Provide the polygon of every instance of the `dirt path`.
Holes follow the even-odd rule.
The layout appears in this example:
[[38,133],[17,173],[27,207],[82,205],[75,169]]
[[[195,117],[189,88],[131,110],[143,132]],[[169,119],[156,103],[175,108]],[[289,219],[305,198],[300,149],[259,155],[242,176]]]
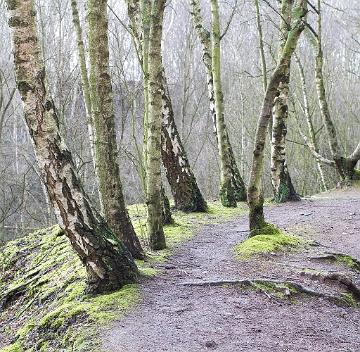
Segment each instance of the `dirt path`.
[[143,298],[140,305],[130,314],[114,324],[103,336],[104,351],[151,352],[192,352],[213,350],[230,352],[235,351],[303,351],[320,352],[360,351],[360,309],[338,306],[325,299],[302,296],[295,299],[279,299],[268,293],[254,290],[245,290],[232,285],[202,287],[181,285],[186,282],[240,279],[257,277],[295,281],[312,289],[327,294],[341,294],[342,287],[332,282],[321,280],[315,275],[307,275],[310,269],[317,272],[340,272],[346,274],[359,283],[359,275],[344,265],[315,259],[327,252],[338,252],[350,254],[360,260],[360,193],[340,193],[336,198],[312,199],[267,209],[266,214],[268,219],[280,227],[309,239],[316,240],[317,246],[309,246],[302,251],[285,254],[272,254],[261,258],[238,262],[233,256],[233,246],[246,237],[247,219],[243,217],[224,225],[205,226],[199,234],[179,248],[167,263],[164,275],[142,283]]

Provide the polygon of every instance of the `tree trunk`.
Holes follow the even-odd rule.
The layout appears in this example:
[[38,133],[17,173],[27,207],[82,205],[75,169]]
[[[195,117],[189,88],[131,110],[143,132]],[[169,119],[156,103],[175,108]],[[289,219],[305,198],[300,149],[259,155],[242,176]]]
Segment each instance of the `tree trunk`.
[[271,77],[268,85],[264,99],[261,113],[258,122],[253,155],[252,166],[248,189],[249,221],[250,229],[254,235],[260,231],[266,224],[263,212],[263,199],[261,180],[263,172],[264,154],[264,150],[266,139],[266,133],[269,122],[272,116],[272,109],[275,98],[278,94],[278,88],[286,79],[286,74],[289,62],[294,52],[301,34],[304,28],[304,18],[307,12],[307,0],[300,0],[298,6],[294,11],[294,15],[293,22],[276,68]]
[[229,143],[224,117],[224,109],[221,76],[221,62],[220,33],[220,23],[219,6],[217,0],[211,0],[211,16],[212,22],[211,41],[212,74],[214,93],[214,106],[216,117],[216,125],[217,139],[220,161],[220,198],[223,206],[230,207],[237,207],[237,200],[235,194],[235,185],[232,181],[232,176],[231,161],[229,153]]
[[171,211],[170,203],[168,197],[166,196],[164,188],[162,186],[161,191],[161,196],[162,214],[162,221],[163,225],[168,224],[173,224],[174,222]]
[[96,160],[101,198],[104,209],[104,214],[107,221],[112,229],[124,243],[134,257],[140,259],[144,257],[142,249],[131,222],[126,208],[123,196],[118,159],[115,126],[115,120],[113,108],[113,101],[111,81],[109,73],[108,25],[107,16],[107,0],[88,0],[87,4],[88,12],[87,16],[89,29],[90,78],[91,106],[95,130]]
[[[214,132],[219,146],[219,138],[218,123],[216,107],[215,91],[214,86],[213,66],[212,43],[210,31],[204,28],[200,5],[198,0],[190,0],[191,10],[191,14],[193,18],[194,25],[202,45],[204,65],[206,69],[207,79],[207,84],[211,117],[212,117],[214,128]],[[223,98],[220,88],[220,101],[218,101],[221,113],[220,121],[223,130],[222,137],[222,149],[223,153],[228,154],[223,159],[226,163],[225,171],[229,172],[230,182],[230,188],[233,189],[231,202],[234,206],[234,201],[242,201],[246,200],[246,188],[237,166],[235,158],[226,127],[224,123]],[[219,30],[219,38],[217,51],[220,51],[220,27]],[[217,75],[221,76],[221,71],[217,70]],[[221,77],[217,77],[217,81],[221,80]],[[224,201],[226,201],[226,195],[225,193]],[[223,193],[220,189],[220,195]],[[224,175],[222,171],[220,175]]]
[[321,5],[321,1],[318,0],[318,18],[317,23],[318,27],[318,31],[316,39],[316,48],[315,71],[315,80],[318,99],[321,115],[329,140],[329,144],[333,160],[335,161],[335,166],[340,175],[342,179],[346,179],[346,167],[344,171],[343,166],[347,165],[344,163],[338,140],[335,126],[333,123],[327,101],[325,85],[323,75],[323,62],[322,39],[322,28]]
[[162,134],[162,146],[161,150],[162,156],[162,161],[166,171],[166,176],[171,188],[175,204],[175,208],[187,212],[207,212],[207,205],[199,189],[194,175],[192,171],[184,148],[181,141],[175,122],[171,100],[167,85],[165,73],[163,68],[162,73],[162,109],[163,113]]
[[322,119],[328,136],[330,149],[335,166],[343,182],[344,181],[350,181],[357,178],[357,175],[355,171],[355,167],[360,157],[356,152],[359,147],[359,145],[352,155],[348,157],[344,156],[341,150],[335,126],[332,120],[330,111],[327,100],[325,85],[323,74],[323,69],[324,63],[322,47],[322,19],[321,0],[317,0],[318,14],[318,18],[317,20],[318,32],[313,42],[316,53],[315,80],[319,105]]
[[162,68],[162,60],[161,49],[163,18],[166,0],[155,0],[152,5],[151,14],[150,40],[149,61],[149,99],[150,103],[148,127],[147,154],[148,152],[147,173],[147,179],[146,183],[147,189],[147,225],[150,242],[150,247],[154,250],[164,249],[166,245],[163,229],[161,195],[162,191],[161,172],[161,136],[162,114],[162,94],[161,90]]
[[[144,106],[143,127],[144,129],[142,155],[139,152],[140,164],[140,174],[141,182],[145,194],[147,190],[146,182],[147,178],[146,174],[147,170],[148,154],[147,150],[148,130],[149,102],[149,44],[150,36],[151,14],[151,0],[127,0],[128,13],[130,20],[130,27],[136,51],[143,72],[144,90],[143,88],[144,98]],[[161,205],[162,203],[163,224],[169,224],[173,223],[169,200],[165,193],[165,191],[162,186],[162,196]]]
[[17,1],[7,0],[10,17],[9,24],[12,29],[12,39],[14,47],[15,71],[17,84],[24,106],[24,115],[35,150],[41,173],[58,220],[87,270],[89,291],[100,292],[116,289],[127,283],[134,282],[137,276],[137,269],[130,254],[125,247],[111,231],[103,220],[92,206],[82,187],[73,162],[71,154],[61,137],[59,127],[59,121],[54,104],[45,87],[45,68],[41,59],[41,52],[36,31],[36,14],[33,0],[23,1]]
[[328,187],[326,181],[323,166],[323,164],[318,156],[319,154],[319,149],[318,144],[316,140],[316,136],[310,111],[307,90],[305,75],[303,67],[299,58],[295,52],[294,56],[297,63],[298,68],[300,76],[301,86],[302,84],[303,105],[304,105],[302,109],[305,116],[308,127],[309,134],[311,146],[315,153],[315,158],[322,186],[322,191],[327,191]]
[[[98,181],[98,173],[96,161],[96,151],[95,144],[94,127],[94,123],[92,114],[90,86],[86,61],[86,57],[82,31],[78,9],[77,0],[71,0],[72,16],[74,26],[76,34],[80,70],[82,90],[85,104],[86,115],[88,131],[91,155],[96,178]],[[102,198],[99,189],[99,196],[100,208],[103,213],[104,209],[102,202]]]
[[[274,101],[271,152],[271,169],[272,183],[274,194],[274,202],[281,203],[291,201],[296,201],[300,199],[293,186],[287,166],[286,157],[286,138],[287,130],[288,108],[288,100],[290,80],[291,59],[284,68],[284,76],[278,88],[278,94]],[[282,0],[281,7],[280,39],[279,58],[280,59],[289,31],[289,27],[291,24],[292,16],[293,0]]]
[[[184,148],[176,126],[171,100],[166,79],[165,71],[161,62],[162,68],[162,74],[161,83],[163,114],[162,131],[162,161],[165,168],[167,177],[175,203],[175,208],[185,211],[207,211],[207,205],[197,184],[196,179],[192,171]],[[140,62],[143,68],[144,82],[144,141],[146,145],[147,135],[148,106],[149,100],[148,94],[149,86],[148,81],[149,77],[148,68],[149,42],[149,31],[150,17],[149,13],[150,1],[146,0],[139,2],[139,0],[127,0],[128,10],[132,31]],[[147,156],[145,150],[144,165],[146,165]]]

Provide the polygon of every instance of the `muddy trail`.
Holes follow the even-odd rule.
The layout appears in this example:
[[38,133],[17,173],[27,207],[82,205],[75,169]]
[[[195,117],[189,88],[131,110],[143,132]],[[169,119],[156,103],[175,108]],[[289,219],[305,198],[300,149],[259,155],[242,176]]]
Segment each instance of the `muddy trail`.
[[135,310],[115,323],[103,333],[103,347],[105,351],[154,352],[164,351],[173,352],[222,351],[304,351],[321,352],[360,351],[360,309],[351,306],[352,301],[360,299],[360,294],[356,291],[360,283],[359,266],[350,267],[348,261],[337,254],[346,254],[360,260],[360,191],[330,193],[320,197],[266,209],[266,218],[284,230],[302,237],[311,243],[299,249],[285,253],[274,253],[251,259],[240,261],[236,260],[233,247],[247,237],[247,217],[241,217],[227,224],[205,226],[192,240],[179,246],[167,263],[162,265],[163,274],[154,279],[144,281],[141,285],[142,300]]

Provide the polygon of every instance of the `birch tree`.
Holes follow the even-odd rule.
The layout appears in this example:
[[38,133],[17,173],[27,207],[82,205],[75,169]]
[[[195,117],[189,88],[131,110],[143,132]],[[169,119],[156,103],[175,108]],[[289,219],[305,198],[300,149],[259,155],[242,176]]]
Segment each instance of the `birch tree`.
[[245,186],[236,163],[235,158],[225,123],[223,96],[221,85],[221,57],[220,40],[221,40],[219,11],[218,2],[214,0],[211,1],[212,19],[212,28],[211,32],[205,28],[202,17],[200,4],[198,0],[190,0],[191,13],[196,30],[202,46],[204,67],[206,68],[207,82],[211,116],[213,121],[220,159],[220,197],[223,205],[232,207],[236,205],[236,201],[244,201],[246,198],[246,191]]
[[39,168],[58,220],[87,270],[89,291],[98,292],[117,289],[126,283],[133,282],[137,276],[137,269],[129,252],[119,239],[112,232],[101,217],[92,206],[79,180],[71,154],[64,142],[59,129],[59,121],[56,109],[46,87],[46,76],[37,34],[35,5],[33,0],[6,0],[10,17],[9,24],[12,30],[12,40],[14,51],[15,74],[18,88],[24,107],[24,116],[35,150]]
[[[163,64],[161,62],[161,75],[162,109],[163,122],[162,123],[162,146],[161,151],[162,157],[162,161],[175,203],[175,208],[185,211],[207,211],[207,205],[197,184],[196,179],[192,171],[176,125],[173,108]],[[150,16],[151,0],[127,0],[128,10],[131,25],[130,25],[140,63],[143,71],[144,85],[144,139],[145,145],[147,138],[147,125],[149,110],[149,48]],[[147,162],[147,153],[145,149],[144,156],[144,166]]]
[[[305,141],[306,144],[310,149],[315,158],[317,167],[321,182],[323,191],[327,191],[328,189],[327,183],[325,177],[324,166],[324,158],[320,155],[320,151],[312,118],[310,111],[309,100],[306,81],[304,69],[299,57],[295,52],[294,56],[297,64],[300,77],[301,87],[302,92],[303,102],[300,106],[303,113],[305,117],[308,129],[309,139],[301,129],[301,124],[297,121],[299,132]],[[332,165],[331,161],[325,159],[325,163]]]
[[161,89],[162,77],[162,41],[163,19],[166,0],[152,0],[149,48],[149,104],[150,102],[149,117],[147,127],[148,131],[147,146],[147,178],[146,182],[147,190],[147,228],[150,241],[150,247],[154,250],[164,249],[166,246],[165,236],[163,230],[162,217],[161,194],[162,189],[161,182],[161,136],[162,114],[162,93]]
[[[326,131],[331,155],[331,159],[323,157],[319,159],[326,163],[335,167],[342,181],[346,182],[357,179],[360,179],[360,175],[356,172],[355,168],[360,158],[360,140],[358,143],[354,151],[349,155],[345,155],[341,147],[335,125],[332,118],[327,98],[326,90],[323,71],[324,71],[324,60],[322,38],[322,15],[321,0],[317,0],[317,32],[312,29],[309,33],[312,37],[311,42],[313,46],[315,54],[315,80],[318,99],[318,103],[322,120]],[[308,144],[310,150],[315,157],[319,158],[318,153],[314,153],[315,149],[310,145]]]
[[91,108],[92,118],[94,122],[95,130],[96,161],[100,192],[105,217],[113,231],[118,235],[135,258],[143,258],[143,253],[142,249],[131,222],[126,208],[123,195],[119,169],[116,137],[112,87],[109,69],[108,29],[107,10],[107,0],[87,0],[87,16],[89,31],[90,78],[89,83],[90,88]]
[[[284,78],[278,88],[278,92],[274,102],[273,113],[272,139],[271,148],[271,175],[274,194],[274,201],[278,203],[300,200],[300,198],[296,192],[294,187],[288,170],[286,156],[286,137],[287,133],[288,103],[290,80],[291,58],[287,62],[285,70]],[[293,0],[282,0],[280,12],[281,16],[280,25],[280,36],[279,59],[281,59],[282,52],[287,38],[289,34],[289,28],[292,18],[293,4]]]
[[277,66],[272,74],[267,87],[257,127],[250,178],[248,189],[249,221],[249,225],[252,235],[257,235],[267,225],[264,218],[263,207],[264,200],[261,180],[263,173],[264,153],[264,149],[266,141],[266,132],[269,122],[272,117],[272,111],[275,98],[277,96],[279,88],[287,80],[286,75],[289,63],[294,52],[301,34],[305,26],[305,17],[307,13],[307,0],[299,0],[294,9],[290,29],[280,57],[279,58]]

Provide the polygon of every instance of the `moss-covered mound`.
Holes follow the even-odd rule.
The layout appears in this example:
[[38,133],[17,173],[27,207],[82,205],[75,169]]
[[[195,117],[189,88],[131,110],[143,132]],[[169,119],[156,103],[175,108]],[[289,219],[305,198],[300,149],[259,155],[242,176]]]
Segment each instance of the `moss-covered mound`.
[[[5,246],[0,248],[0,351],[11,351],[15,352],[28,351],[100,351],[97,335],[101,327],[118,318],[136,304],[140,297],[138,285],[129,285],[116,292],[104,295],[94,296],[86,295],[84,291],[86,284],[86,273],[77,256],[73,251],[66,237],[58,226],[37,231],[21,239],[10,242]],[[154,264],[165,260],[175,245],[191,237],[195,230],[203,224],[222,222],[238,215],[246,209],[245,204],[236,209],[223,208],[219,202],[209,204],[209,213],[193,213],[187,214],[180,212],[174,213],[175,224],[164,227],[168,249],[156,252],[147,252],[147,261],[136,261],[140,271],[144,276],[155,276],[157,272]],[[146,250],[147,240],[145,230],[146,209],[144,205],[133,205],[129,209],[133,223]]]
[[234,250],[237,258],[241,259],[245,259],[255,255],[270,253],[280,251],[285,249],[288,247],[295,247],[303,243],[303,240],[295,236],[286,234],[274,226],[272,225],[268,225],[263,229],[261,233],[255,236],[251,237],[235,246]]
[[[88,296],[84,293],[86,273],[78,258],[71,248],[67,239],[57,225],[52,228],[38,231],[22,239],[8,243],[0,252],[1,277],[0,286],[0,332],[3,339],[7,336],[7,341],[0,342],[9,346],[1,351],[55,351],[66,348],[72,348],[77,351],[89,351],[92,345],[96,345],[96,340],[85,339],[87,335],[93,334],[95,326],[113,319],[135,304],[139,296],[137,285],[129,285],[117,292],[100,296]],[[87,325],[87,329],[82,328]]]

